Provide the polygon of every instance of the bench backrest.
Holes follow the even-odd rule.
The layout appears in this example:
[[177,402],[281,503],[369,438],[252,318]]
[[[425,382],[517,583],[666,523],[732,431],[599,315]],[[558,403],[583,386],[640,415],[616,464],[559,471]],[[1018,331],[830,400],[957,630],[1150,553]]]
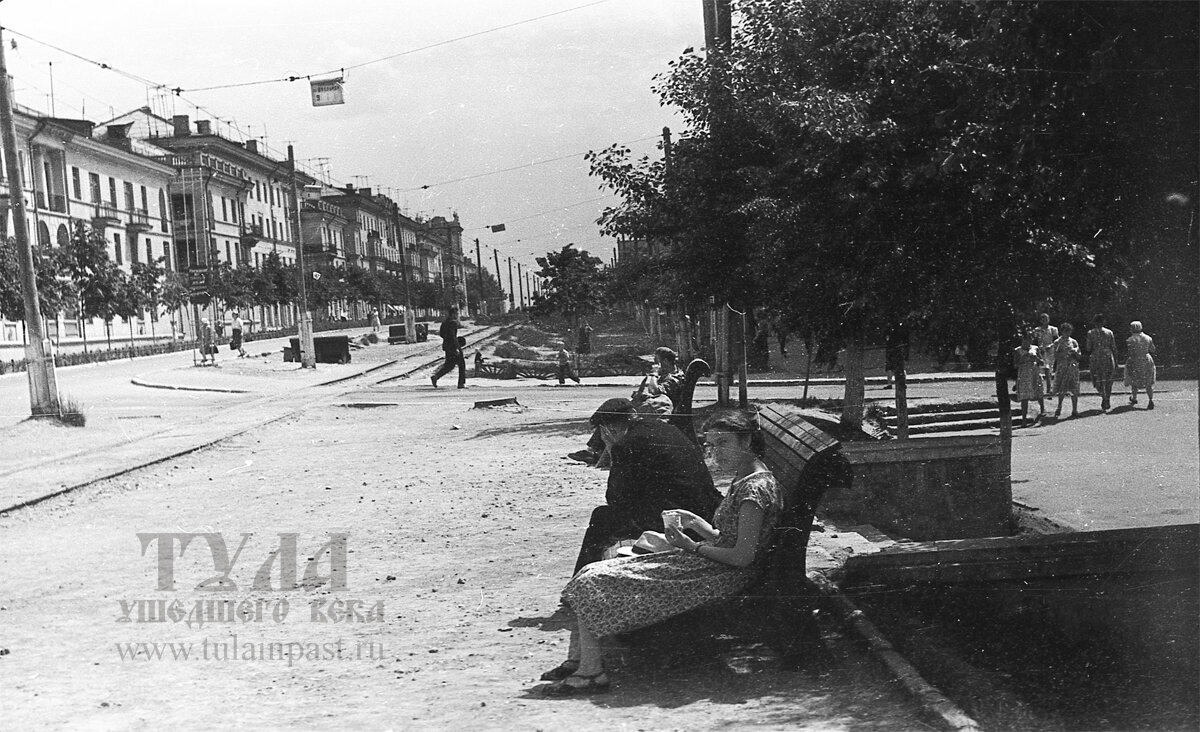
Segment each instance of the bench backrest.
[[767,581],[775,586],[777,591],[793,591],[805,578],[806,551],[816,511],[823,494],[833,485],[848,485],[852,475],[849,463],[842,454],[839,441],[798,414],[785,412],[768,405],[759,409],[759,424],[764,436],[765,448],[764,461],[774,474],[782,489],[784,506],[771,546],[766,565]]
[[696,432],[693,420],[692,403],[695,388],[699,379],[712,373],[710,365],[702,359],[697,358],[690,362],[684,372],[684,376],[678,396],[674,399],[672,414],[668,416],[667,421],[681,430],[695,444],[699,445],[699,438]]

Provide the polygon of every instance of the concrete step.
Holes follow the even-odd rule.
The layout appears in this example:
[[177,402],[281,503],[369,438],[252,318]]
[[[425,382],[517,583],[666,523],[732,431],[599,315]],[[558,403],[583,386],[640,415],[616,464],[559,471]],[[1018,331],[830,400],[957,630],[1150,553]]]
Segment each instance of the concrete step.
[[[951,412],[988,410],[998,410],[997,402],[993,400],[975,400],[970,401],[947,403],[910,403],[908,409],[910,417],[916,414],[937,414]],[[896,414],[894,404],[882,404],[878,407],[885,416],[890,417]]]
[[[998,419],[998,411],[995,407],[990,409],[980,409],[957,411],[922,413],[910,413],[908,420],[910,426],[931,424],[945,422]],[[893,415],[885,416],[885,423],[890,427],[895,427],[898,417]]]
[[910,426],[909,435],[937,434],[951,432],[965,432],[983,430],[998,429],[1000,425],[999,416],[991,419],[963,420],[940,422],[922,425]]

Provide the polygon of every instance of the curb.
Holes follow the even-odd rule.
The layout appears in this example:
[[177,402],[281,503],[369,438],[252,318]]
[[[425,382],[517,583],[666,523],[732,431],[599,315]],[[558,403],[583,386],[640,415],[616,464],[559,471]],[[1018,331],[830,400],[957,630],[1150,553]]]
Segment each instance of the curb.
[[208,392],[238,394],[250,393],[249,390],[214,387],[199,387],[175,385],[145,381],[139,377],[135,377],[130,380],[132,384],[146,388],[198,392]]
[[831,600],[846,626],[876,655],[899,681],[929,717],[940,722],[944,728],[956,732],[981,732],[978,723],[964,712],[939,690],[924,679],[913,665],[902,655],[894,647],[839,588],[820,572],[808,572],[808,578],[824,596]]

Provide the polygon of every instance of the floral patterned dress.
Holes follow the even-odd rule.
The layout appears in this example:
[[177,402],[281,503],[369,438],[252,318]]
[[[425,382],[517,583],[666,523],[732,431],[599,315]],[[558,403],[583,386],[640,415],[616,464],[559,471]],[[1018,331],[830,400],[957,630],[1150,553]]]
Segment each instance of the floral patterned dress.
[[777,482],[769,471],[758,471],[734,482],[716,511],[712,524],[721,533],[714,546],[731,549],[736,543],[739,512],[744,501],[762,507],[764,516],[758,540],[756,559],[749,567],[736,567],[693,554],[667,552],[595,562],[583,568],[564,588],[562,597],[573,609],[580,623],[598,636],[612,635],[648,626],[733,594],[754,580],[782,508],[782,499]]
[[1037,347],[1032,345],[1028,348],[1020,347],[1014,348],[1013,359],[1018,371],[1016,391],[1018,400],[1023,401],[1043,399],[1043,385],[1041,374],[1043,363]]
[[1156,353],[1152,338],[1144,333],[1137,333],[1127,338],[1127,352],[1125,374],[1125,384],[1133,388],[1144,389],[1153,386],[1156,380],[1156,367],[1152,354]]
[[1079,371],[1077,359],[1081,352],[1077,341],[1072,337],[1063,335],[1053,344],[1054,382],[1056,393],[1060,395],[1079,395]]

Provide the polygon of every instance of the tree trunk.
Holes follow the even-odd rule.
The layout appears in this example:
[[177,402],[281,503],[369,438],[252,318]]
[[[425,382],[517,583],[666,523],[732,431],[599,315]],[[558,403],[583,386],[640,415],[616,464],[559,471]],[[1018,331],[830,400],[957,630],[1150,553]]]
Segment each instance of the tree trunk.
[[861,427],[865,400],[864,355],[864,347],[862,335],[855,335],[845,347],[845,379],[844,402],[841,420],[844,424],[854,427]]
[[906,387],[906,373],[905,364],[901,362],[898,369],[894,372],[895,402],[897,417],[897,438],[906,440],[909,436],[908,413]]

